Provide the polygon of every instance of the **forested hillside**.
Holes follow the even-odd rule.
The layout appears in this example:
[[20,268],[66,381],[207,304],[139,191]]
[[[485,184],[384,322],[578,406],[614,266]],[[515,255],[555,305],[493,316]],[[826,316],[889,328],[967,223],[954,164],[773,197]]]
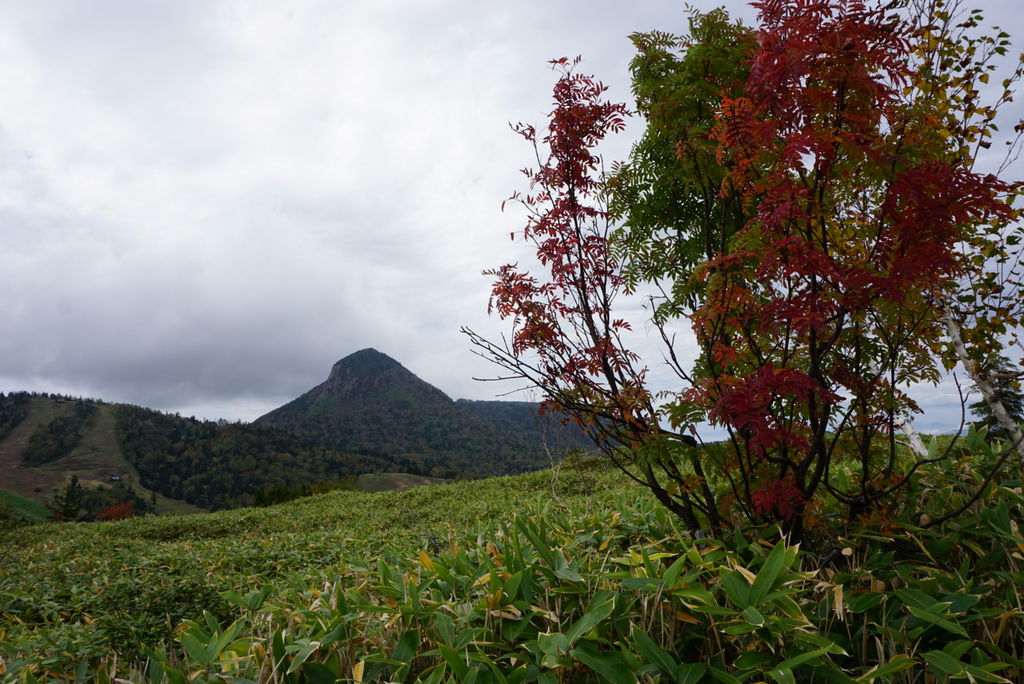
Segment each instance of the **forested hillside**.
[[69,455],[81,441],[91,426],[98,413],[98,404],[88,401],[76,401],[71,403],[71,411],[69,415],[58,417],[47,423],[41,424],[31,435],[22,452],[23,465],[36,466],[52,462]]
[[22,422],[27,414],[31,396],[25,392],[6,394],[0,393],[0,439],[4,438],[17,425]]
[[118,439],[127,458],[138,471],[145,486],[171,497],[213,509],[255,504],[258,494],[270,489],[290,489],[313,482],[338,479],[367,472],[412,468],[416,465],[404,459],[387,460],[370,455],[348,455],[311,444],[280,429],[240,423],[219,423],[170,415],[134,406],[120,405],[116,407]]
[[552,455],[587,444],[581,432],[551,416],[536,416],[537,405],[525,402],[454,401],[382,353],[366,349],[336,363],[327,382],[251,424],[200,420],[167,414],[142,407],[55,395],[22,392],[0,395],[0,465],[4,473],[2,489],[59,507],[64,519],[92,519],[108,506],[131,502],[134,511],[185,512],[191,506],[212,510],[279,501],[342,484],[355,487],[357,475],[386,472],[445,478],[472,477],[528,471],[550,465]]
[[458,399],[455,405],[487,421],[502,431],[531,443],[542,442],[554,451],[558,452],[568,449],[580,448],[587,449],[593,448],[593,441],[564,414],[539,412],[539,403],[520,401],[490,401]]
[[[203,508],[169,498],[141,483],[139,474],[125,457],[117,438],[115,406],[98,400],[37,393],[19,392],[0,396],[0,488],[13,496],[21,497],[50,508],[42,514],[69,520],[91,520],[112,514],[108,509],[121,505],[118,516],[146,512],[177,513],[196,512]],[[27,517],[40,518],[38,511]]]

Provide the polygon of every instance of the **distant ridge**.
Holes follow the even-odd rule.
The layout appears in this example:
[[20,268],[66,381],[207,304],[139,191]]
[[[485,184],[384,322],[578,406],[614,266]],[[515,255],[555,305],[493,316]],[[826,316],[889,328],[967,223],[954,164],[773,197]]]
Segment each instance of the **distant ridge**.
[[429,479],[511,474],[548,467],[563,449],[588,445],[577,430],[564,428],[556,419],[537,417],[537,404],[525,402],[451,400],[444,392],[417,377],[396,360],[370,347],[346,356],[333,365],[325,381],[251,424],[195,420],[135,406],[52,394],[23,392],[0,393],[0,491],[38,501],[48,500],[74,474],[88,491],[125,486],[160,513],[239,507],[311,485],[352,480],[359,475],[384,473],[373,482],[420,482]]

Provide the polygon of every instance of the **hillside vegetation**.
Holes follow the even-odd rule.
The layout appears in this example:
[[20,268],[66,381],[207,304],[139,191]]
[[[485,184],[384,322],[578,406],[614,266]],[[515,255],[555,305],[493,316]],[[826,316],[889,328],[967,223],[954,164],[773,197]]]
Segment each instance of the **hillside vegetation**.
[[0,615],[4,616],[0,647],[10,663],[50,662],[57,671],[73,670],[85,660],[93,663],[114,652],[125,658],[139,657],[146,646],[156,646],[172,637],[173,630],[183,619],[201,617],[204,610],[221,620],[231,617],[235,610],[221,593],[273,587],[275,594],[320,583],[351,559],[405,558],[422,548],[437,550],[466,539],[471,530],[492,530],[513,511],[538,510],[556,496],[559,503],[579,512],[627,493],[638,494],[620,484],[614,472],[602,471],[565,474],[554,484],[548,472],[379,493],[338,491],[263,509],[239,509],[202,515],[135,518],[124,522],[84,524],[48,523],[17,529],[8,540],[9,551],[0,570]]
[[139,500],[161,512],[188,513],[202,511],[200,507],[166,497],[142,484],[140,474],[125,457],[116,435],[115,406],[98,401],[20,392],[0,396],[0,415],[11,417],[0,439],[0,487],[12,495],[31,500],[44,509],[74,476],[80,484],[85,500],[92,508],[116,500]]
[[[597,460],[549,471],[376,494],[339,491],[264,509],[242,509],[203,515],[78,525],[47,523],[17,530],[0,572],[0,645],[7,681],[78,681],[247,682],[421,681],[426,682],[938,682],[942,681],[1019,682],[1024,678],[1024,614],[1020,602],[1024,545],[1017,522],[1024,511],[1019,481],[991,488],[975,514],[925,532],[906,520],[878,520],[836,546],[786,547],[775,528],[735,529],[728,540],[694,540],[649,494]],[[939,472],[925,472],[918,493],[927,510],[962,496]],[[968,479],[985,470],[984,454],[963,459],[957,476]]]
[[73,476],[81,483],[84,498],[109,499],[112,490],[123,491],[122,499],[149,502],[160,513],[188,513],[253,504],[260,493],[393,468],[393,462],[366,456],[350,456],[322,448],[279,430],[238,423],[203,421],[171,415],[136,406],[56,396],[13,393],[0,399],[0,412],[5,407],[24,408],[17,414],[10,408],[5,411],[21,417],[0,442],[0,467],[3,488],[14,494],[41,502],[51,501]]

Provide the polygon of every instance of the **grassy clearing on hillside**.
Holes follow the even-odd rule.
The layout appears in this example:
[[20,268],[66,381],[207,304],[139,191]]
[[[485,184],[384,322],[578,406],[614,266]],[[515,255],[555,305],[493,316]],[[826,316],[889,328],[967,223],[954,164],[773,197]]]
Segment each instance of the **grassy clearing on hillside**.
[[360,490],[366,492],[377,492],[408,489],[408,488],[441,483],[442,479],[405,473],[370,473],[357,476],[356,487]]
[[[138,472],[124,456],[117,438],[115,407],[107,404],[96,404],[96,414],[86,424],[81,438],[70,453],[49,462],[32,467],[25,467],[22,454],[33,432],[59,418],[67,418],[73,414],[78,400],[58,400],[48,396],[31,397],[26,417],[0,441],[0,480],[6,489],[17,495],[34,501],[45,508],[45,502],[52,500],[54,491],[60,489],[73,474],[86,489],[109,485],[116,481],[127,483],[147,502],[154,492],[142,486]],[[206,510],[188,503],[156,494],[156,508],[159,513],[180,514],[200,513]]]
[[44,521],[50,516],[50,512],[46,505],[40,502],[31,500],[9,491],[0,490],[0,501],[10,506],[14,513],[15,517],[31,521]]

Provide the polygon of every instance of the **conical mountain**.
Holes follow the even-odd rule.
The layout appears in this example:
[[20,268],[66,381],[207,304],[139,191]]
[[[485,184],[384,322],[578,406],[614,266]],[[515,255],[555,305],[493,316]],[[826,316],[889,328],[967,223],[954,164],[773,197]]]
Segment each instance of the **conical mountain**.
[[335,362],[327,379],[301,396],[257,419],[256,424],[282,428],[329,448],[347,453],[372,455],[394,461],[410,471],[443,476],[465,473],[484,475],[522,471],[547,465],[537,444],[508,433],[456,403],[440,390],[419,378],[394,359],[369,347]]
[[339,411],[344,413],[369,404],[383,404],[395,411],[414,409],[419,404],[451,403],[450,399],[440,390],[421,380],[396,360],[372,348],[367,348],[349,355],[334,364],[327,379],[295,400],[259,418],[257,422],[275,422],[281,415],[312,414],[330,418]]

